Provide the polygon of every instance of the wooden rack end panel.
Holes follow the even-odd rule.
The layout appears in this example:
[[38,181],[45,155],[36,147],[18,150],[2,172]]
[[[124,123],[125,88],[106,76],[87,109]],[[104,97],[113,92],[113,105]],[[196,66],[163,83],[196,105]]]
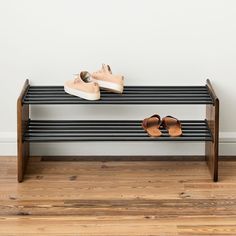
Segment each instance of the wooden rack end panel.
[[26,80],[20,95],[18,98],[17,103],[17,153],[18,161],[17,159],[18,167],[18,182],[22,182],[26,168],[29,156],[30,156],[29,147],[29,142],[23,140],[24,132],[25,132],[28,125],[29,117],[29,105],[27,104],[23,104],[23,99],[29,87],[29,80]]
[[207,163],[213,179],[213,181],[217,182],[218,180],[218,153],[219,147],[218,149],[219,143],[219,100],[216,95],[210,82],[210,80],[207,80],[207,85],[210,94],[213,99],[213,103],[212,105],[208,104],[206,106],[206,119],[209,127],[211,131],[213,137],[211,138],[214,140],[210,141],[212,142],[206,141],[205,150],[205,154]]

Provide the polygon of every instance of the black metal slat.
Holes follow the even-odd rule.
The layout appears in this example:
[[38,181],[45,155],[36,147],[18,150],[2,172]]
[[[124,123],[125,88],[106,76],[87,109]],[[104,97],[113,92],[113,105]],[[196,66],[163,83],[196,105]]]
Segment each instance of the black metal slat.
[[[209,97],[209,94],[206,92],[185,92],[177,91],[173,92],[167,91],[169,92],[157,92],[145,93],[147,92],[138,93],[138,94],[134,92],[132,93],[117,94],[115,93],[101,93],[101,98],[121,98],[128,97],[126,98],[139,97],[165,97],[172,96],[181,97],[179,96],[188,97]],[[47,98],[53,97],[66,98],[71,97],[75,97],[71,95],[64,92],[45,92],[41,93],[37,92],[37,93],[28,92],[25,98],[40,98],[49,97]]]
[[[52,124],[50,125],[29,125],[28,129],[45,129],[49,128],[60,129],[123,129],[121,128],[126,129],[133,130],[142,129],[142,126],[140,125],[130,125],[126,124],[122,125],[95,125],[97,124],[89,125],[84,124],[86,125],[81,124],[77,125]],[[193,130],[206,129],[205,126],[200,124],[198,125],[184,126],[182,123],[182,129],[187,130]]]
[[145,102],[139,101],[132,102],[131,100],[130,102],[124,101],[117,101],[119,102],[113,101],[98,102],[94,101],[30,101],[24,100],[24,104],[39,105],[76,105],[80,104],[91,105],[96,105],[94,104],[101,105],[176,105],[191,105],[195,104],[197,105],[212,104],[212,101],[187,101],[189,100],[183,101],[156,101],[149,101]]
[[[85,124],[85,123],[92,124],[90,123],[98,124],[103,123],[107,124],[111,123],[118,124],[118,123],[123,124],[138,124],[142,122],[142,120],[29,120],[30,124],[39,123],[44,123],[42,124],[51,123],[59,123],[59,124],[64,123],[68,123],[69,124],[74,123]],[[181,120],[181,123],[184,124],[206,124],[206,121],[204,120]]]
[[[78,129],[119,129],[123,128],[128,129],[134,129],[134,130],[143,128],[140,126],[142,125],[130,125],[126,124],[122,125],[98,125],[94,124],[88,125],[79,124],[79,125],[74,124],[74,125],[55,124],[48,125],[44,124],[46,125],[29,125],[29,129],[45,129],[49,128],[58,129],[56,128],[65,129],[73,129],[77,128]],[[182,128],[186,130],[193,130],[197,129],[197,130],[201,129],[205,129],[205,126],[200,124],[199,125],[183,126],[182,124]]]
[[[143,134],[143,131],[141,130],[102,130],[63,130],[29,130],[24,134],[27,136],[37,134],[76,134],[84,134],[88,133],[93,134],[99,134],[101,133],[106,134],[111,133],[115,135],[117,133],[127,133],[131,134],[134,133],[138,133]],[[182,131],[186,134],[195,134],[205,136],[210,136],[207,132],[207,130],[201,131],[192,131],[184,130]],[[162,131],[163,134],[167,134],[169,132],[165,131]]]
[[150,139],[149,137],[145,138],[136,137],[131,139],[130,137],[126,138],[125,137],[119,138],[114,137],[110,138],[100,138],[99,140],[96,138],[84,138],[86,137],[78,138],[61,138],[63,137],[57,138],[46,138],[44,137],[40,139],[41,138],[27,138],[26,136],[25,141],[36,142],[70,142],[81,141],[79,142],[87,141],[91,141],[95,142],[100,141],[108,141],[106,142],[113,141],[156,141],[200,141],[198,142],[205,141],[212,141],[212,138],[208,137],[204,138],[200,137],[201,138],[192,137],[194,138],[189,137],[185,138],[184,137],[178,138],[179,137],[174,138],[170,137],[161,137],[157,139]]
[[[123,91],[125,94],[130,93],[138,93],[136,94],[145,93],[157,93],[161,92],[165,93],[172,92],[183,92],[202,93],[208,93],[208,92],[207,88],[201,89],[196,89],[178,88],[173,89],[169,88],[158,88],[146,89],[142,88],[136,89],[130,89],[126,87],[125,87]],[[65,92],[63,87],[60,89],[32,89],[30,86],[28,92],[33,93],[46,93],[50,92],[55,93],[63,93]],[[110,91],[101,89],[101,93],[104,94],[111,94],[111,92]]]
[[[150,92],[151,91],[207,91],[207,89],[205,86],[201,87],[191,87],[193,88],[185,87],[170,87],[172,86],[162,87],[155,86],[148,88],[142,87],[142,86],[134,88],[127,86],[125,87],[124,88],[124,92],[128,92],[135,91],[139,92],[144,91]],[[43,88],[37,87],[33,88],[31,85],[29,88],[30,91],[64,91],[64,87],[63,86],[56,88],[58,87],[53,87]],[[109,93],[110,92],[104,89],[101,89],[101,91],[105,93]]]
[[[61,123],[69,123],[67,124],[75,123],[82,124],[86,123],[91,124],[93,123],[98,124],[103,123],[107,124],[111,123],[118,124],[120,121],[120,124],[127,124],[125,123],[133,124],[137,124],[142,123],[142,120],[29,120],[30,125],[31,124],[38,123]],[[181,123],[184,124],[204,124],[205,126],[206,122],[205,120],[181,120]]]
[[[175,97],[180,98],[186,98],[186,97],[198,99],[199,98],[206,99],[206,98],[210,99],[210,98],[209,94],[205,93],[182,93],[184,92],[173,93],[168,91],[167,93],[139,93],[141,94],[133,93],[129,93],[117,94],[113,93],[109,94],[101,94],[101,99],[137,99],[150,98],[154,99],[163,98],[171,98]],[[49,93],[48,94],[42,93],[35,94],[28,93],[25,97],[25,99],[43,99],[47,98],[48,99],[54,98],[60,99],[58,98],[65,99],[81,99],[79,98],[62,92],[57,94]]]
[[[98,121],[96,124],[96,121],[91,122],[87,121],[72,121],[68,122],[62,121],[42,121],[34,122],[36,121],[31,121],[28,126],[28,130],[33,132],[60,131],[76,131],[74,130],[81,131],[96,131],[100,132],[105,131],[103,132],[110,131],[119,131],[123,132],[127,131],[132,132],[142,131],[142,128],[141,121],[139,122],[133,121],[135,122],[129,121],[130,122],[124,121],[112,121],[114,122],[109,121],[108,120],[106,124],[105,121]],[[204,132],[208,130],[205,123],[203,122],[186,122],[182,121],[182,127],[183,131],[188,132]],[[166,130],[162,129],[162,132],[166,132]]]
[[[39,137],[37,136],[50,137],[58,136],[79,137],[101,137],[106,136],[111,137],[115,136],[126,137],[130,137],[141,136],[139,137],[147,136],[147,134],[143,132],[126,132],[128,131],[122,132],[113,131],[109,132],[85,132],[87,131],[81,132],[61,132],[61,131],[57,133],[48,132],[44,132],[34,133],[30,132],[25,134],[25,136],[32,136]],[[188,133],[183,131],[183,137],[187,137],[187,136],[192,137],[205,136],[203,137],[209,136],[210,138],[210,134],[206,132],[202,133],[198,133],[194,132]],[[169,136],[167,132],[162,132],[162,136]]]
[[[32,125],[32,124],[28,126],[30,129],[39,128],[41,129],[46,128],[65,128],[63,129],[69,128],[88,129],[88,128],[93,129],[109,129],[113,128],[117,129],[124,128],[124,127],[127,129],[142,129],[141,124],[136,125],[126,124],[122,125],[114,124],[107,125],[87,124],[77,124],[79,125],[74,124],[70,125],[62,124],[38,124]],[[200,124],[199,125],[195,124],[196,125],[187,125],[183,126],[183,129],[196,129],[205,128],[205,126]]]
[[[125,85],[124,90],[145,90],[152,89],[150,90],[157,89],[178,89],[195,90],[203,90],[207,89],[206,86],[126,86]],[[51,85],[53,86],[30,86],[30,89],[35,90],[53,90],[51,89],[58,90],[63,90],[63,86],[57,86]]]
[[[58,135],[75,136],[109,136],[113,137],[114,135],[118,135],[122,137],[125,136],[133,137],[134,136],[147,136],[147,133],[143,131],[142,132],[132,131],[134,132],[124,131],[119,131],[103,132],[93,131],[89,132],[85,131],[81,132],[80,131],[76,132],[63,132],[59,131],[59,133],[47,132],[43,132],[33,133],[29,131],[25,133],[26,137],[27,135],[30,136],[45,135],[51,136]],[[210,136],[210,135],[207,131],[200,133],[192,132],[188,133],[183,130],[183,136],[189,136],[193,137],[198,136]],[[169,132],[161,132],[164,134],[161,136],[169,136],[168,133]]]
[[[204,93],[208,94],[208,91],[206,90],[196,90],[178,89],[150,89],[146,90],[123,90],[123,95],[126,94],[140,94],[145,93],[143,94],[148,94],[169,93],[201,93],[199,94]],[[63,94],[65,93],[64,89],[62,90],[41,90],[32,90],[30,89],[29,88],[28,93],[33,94],[41,94],[56,93]],[[106,95],[112,95],[112,92],[104,90],[100,90],[101,94]],[[120,93],[119,95],[121,95]]]
[[[193,95],[193,93],[184,93],[186,94],[180,93],[157,93],[143,93],[138,95],[139,98],[152,98],[155,96],[156,98],[167,97],[179,97],[192,98],[190,97],[197,98],[199,97],[204,98],[209,98],[209,96],[207,93],[201,94],[197,93]],[[53,93],[47,94],[31,94],[29,92],[25,98],[28,99],[33,99],[38,98],[36,99],[45,98],[71,98],[71,95],[65,93],[65,94],[60,93],[60,94]],[[124,95],[114,94],[103,94],[103,98],[122,98],[123,96]],[[128,98],[133,98],[137,97],[137,94],[125,94],[125,97]],[[73,97],[76,98],[78,97]]]

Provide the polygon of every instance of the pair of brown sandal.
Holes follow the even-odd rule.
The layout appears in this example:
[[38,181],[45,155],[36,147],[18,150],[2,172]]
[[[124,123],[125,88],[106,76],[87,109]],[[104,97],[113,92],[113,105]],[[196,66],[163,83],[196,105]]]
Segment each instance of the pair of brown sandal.
[[152,116],[143,120],[142,125],[143,129],[152,137],[160,137],[162,134],[160,128],[164,128],[168,130],[169,135],[172,137],[177,137],[182,135],[182,131],[181,124],[179,120],[171,116],[167,116],[162,119],[161,119],[159,115],[156,114]]

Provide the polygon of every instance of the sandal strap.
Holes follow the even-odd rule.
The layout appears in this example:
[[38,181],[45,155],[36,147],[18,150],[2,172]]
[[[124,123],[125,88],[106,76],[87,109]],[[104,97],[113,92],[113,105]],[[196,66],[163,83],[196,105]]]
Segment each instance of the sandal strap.
[[153,117],[157,118],[158,122],[157,125],[161,125],[161,117],[157,114],[152,115],[151,117],[147,118],[144,119],[142,123],[143,128],[146,129],[148,128],[148,122],[150,118],[155,118]]
[[167,123],[166,118],[171,118],[175,120],[176,122],[180,127],[181,129],[181,122],[176,118],[172,116],[167,116],[163,118],[161,124],[164,128],[167,128],[168,127]]

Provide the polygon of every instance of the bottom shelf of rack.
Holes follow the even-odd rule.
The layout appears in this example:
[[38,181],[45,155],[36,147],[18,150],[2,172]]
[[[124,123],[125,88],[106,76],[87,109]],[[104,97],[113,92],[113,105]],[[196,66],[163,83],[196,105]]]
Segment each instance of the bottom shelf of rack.
[[24,134],[23,140],[31,142],[55,142],[88,141],[212,141],[212,135],[205,120],[181,120],[183,134],[181,137],[170,137],[167,130],[161,129],[163,136],[154,138],[149,136],[143,129],[141,120],[29,120],[27,128]]

